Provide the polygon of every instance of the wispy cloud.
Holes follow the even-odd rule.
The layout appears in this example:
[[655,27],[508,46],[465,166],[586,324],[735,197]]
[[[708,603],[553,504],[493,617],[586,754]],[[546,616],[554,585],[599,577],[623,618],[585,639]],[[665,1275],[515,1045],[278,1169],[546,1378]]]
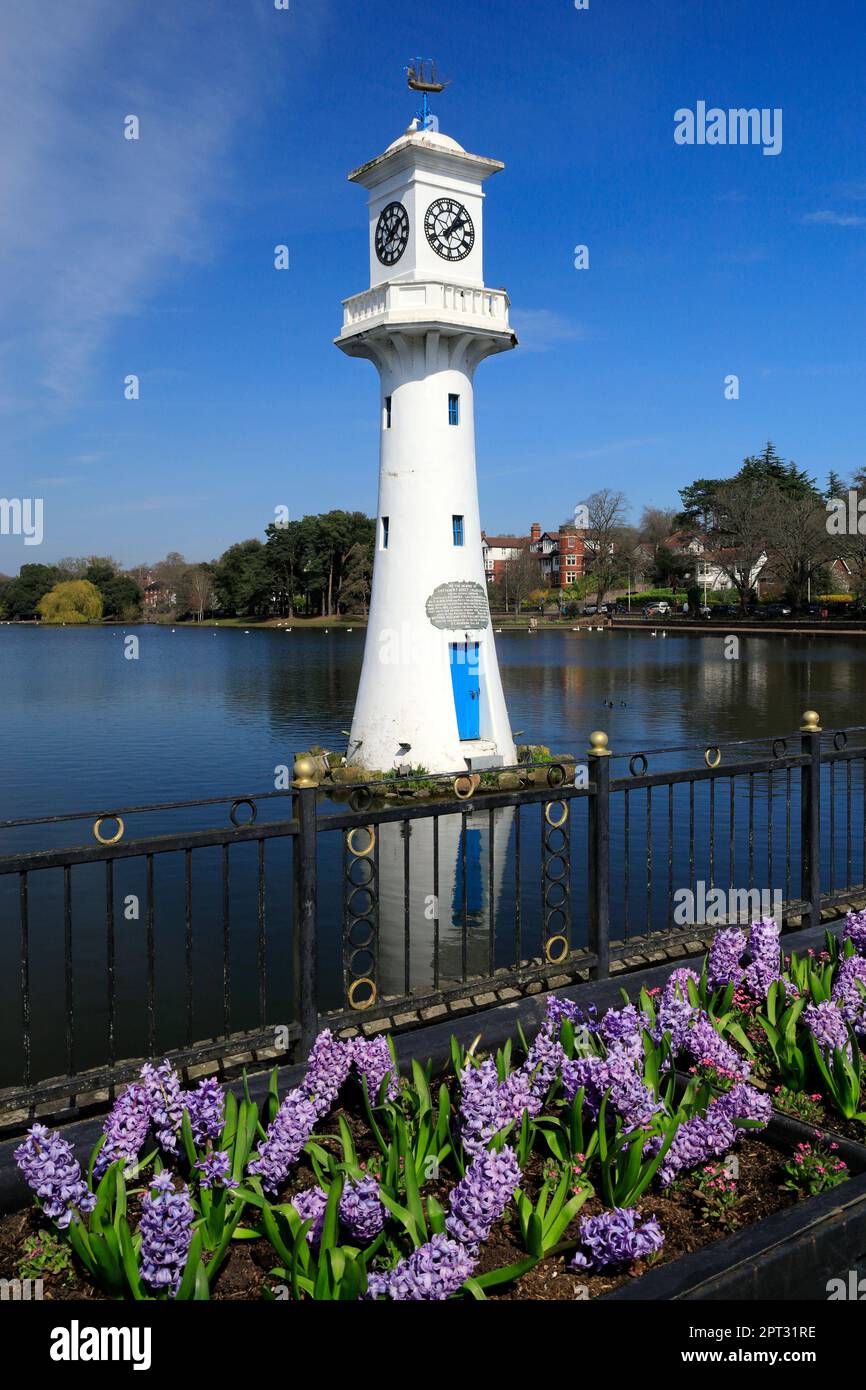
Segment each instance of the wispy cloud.
[[[286,57],[277,26],[286,17],[260,0],[240,6],[221,6],[218,20],[207,0],[186,0],[183,5],[116,4],[114,0],[79,0],[74,4],[7,6],[0,63],[0,300],[5,307],[0,333],[0,407],[13,408],[42,394],[43,406],[76,400],[97,354],[122,316],[135,313],[161,283],[213,254],[221,210],[233,196],[244,123],[261,120],[269,96],[285,75]],[[140,140],[124,139],[124,118],[139,116]],[[118,362],[119,379],[137,365]]]
[[831,210],[817,210],[802,217],[801,221],[805,224],[819,224],[843,227],[866,227],[866,216],[838,212]]
[[576,341],[585,339],[587,335],[583,327],[550,310],[544,309],[537,310],[523,309],[511,317],[523,352],[542,352],[547,351],[567,341]]

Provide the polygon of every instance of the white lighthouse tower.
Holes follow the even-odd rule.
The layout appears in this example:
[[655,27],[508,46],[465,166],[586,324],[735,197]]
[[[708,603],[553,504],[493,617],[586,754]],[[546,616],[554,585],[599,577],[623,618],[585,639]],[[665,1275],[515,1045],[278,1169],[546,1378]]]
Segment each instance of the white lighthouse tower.
[[486,590],[477,490],[474,426],[474,375],[484,357],[516,347],[516,336],[509,326],[507,293],[485,287],[482,262],[484,182],[504,167],[499,161],[467,153],[455,140],[439,133],[426,111],[427,91],[442,89],[420,69],[410,69],[410,85],[425,92],[423,114],[385,152],[348,175],[369,192],[371,288],[345,301],[343,329],[335,342],[347,355],[371,359],[380,374],[380,462],[376,543],[371,602],[363,664],[347,754],[350,762],[371,770],[422,766],[434,773],[514,764],[516,755],[500,680]]

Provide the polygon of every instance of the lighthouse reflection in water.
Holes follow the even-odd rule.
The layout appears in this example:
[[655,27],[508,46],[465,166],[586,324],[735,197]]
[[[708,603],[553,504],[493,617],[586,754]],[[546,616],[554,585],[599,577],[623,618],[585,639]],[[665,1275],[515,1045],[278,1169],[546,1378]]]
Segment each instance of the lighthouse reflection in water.
[[[491,811],[473,808],[474,813],[445,815],[435,818],[439,833],[434,835],[434,817],[379,825],[379,990],[384,996],[441,985],[490,974],[497,965],[514,963],[515,907],[513,891],[504,892],[504,885],[514,888],[514,806]],[[405,868],[408,842],[408,888]]]

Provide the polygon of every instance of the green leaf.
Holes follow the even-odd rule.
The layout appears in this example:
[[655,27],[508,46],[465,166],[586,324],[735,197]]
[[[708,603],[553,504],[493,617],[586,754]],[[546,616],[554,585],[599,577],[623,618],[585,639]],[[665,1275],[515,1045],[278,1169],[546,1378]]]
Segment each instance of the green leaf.
[[202,1237],[200,1231],[195,1231],[190,1245],[184,1271],[177,1293],[175,1297],[177,1301],[187,1301],[193,1298],[195,1292],[198,1272],[200,1267],[203,1248]]
[[[528,1258],[478,1276],[473,1276],[472,1281],[481,1291],[511,1282],[531,1270],[539,1262],[534,1257]],[[469,1286],[470,1281],[466,1280],[465,1288]]]

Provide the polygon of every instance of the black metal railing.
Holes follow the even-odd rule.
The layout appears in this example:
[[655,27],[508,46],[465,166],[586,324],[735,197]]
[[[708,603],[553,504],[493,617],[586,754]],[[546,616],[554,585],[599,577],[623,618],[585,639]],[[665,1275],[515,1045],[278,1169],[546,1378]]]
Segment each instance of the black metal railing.
[[[323,760],[300,756],[287,790],[0,822],[0,1125],[47,1105],[71,1109],[133,1077],[145,1056],[171,1056],[177,1064],[279,1058],[308,1047],[324,1017],[334,1029],[407,1014],[416,1021],[460,1000],[485,1002],[559,975],[608,976],[611,960],[636,954],[641,943],[701,935],[722,922],[747,920],[765,907],[763,893],[785,920],[817,925],[823,908],[866,893],[866,741],[863,728],[823,732],[816,714],[806,713],[798,735],[705,748],[697,766],[694,746],[612,753],[604,733],[593,734],[585,761],[519,766],[509,777],[488,773],[335,785]],[[95,843],[74,842],[89,820]]]

